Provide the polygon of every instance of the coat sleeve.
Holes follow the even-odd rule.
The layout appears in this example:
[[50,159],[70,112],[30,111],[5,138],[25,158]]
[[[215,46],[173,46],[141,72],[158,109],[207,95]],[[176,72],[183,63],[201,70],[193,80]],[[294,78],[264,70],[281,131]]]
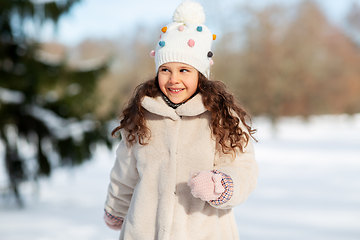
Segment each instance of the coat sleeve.
[[233,192],[230,200],[223,204],[217,205],[210,203],[213,207],[221,209],[228,209],[236,206],[246,201],[249,196],[254,190],[256,188],[258,175],[259,173],[258,166],[255,159],[253,144],[251,138],[246,146],[243,153],[237,149],[235,159],[232,161],[228,160],[222,161],[221,160],[215,162],[214,169],[226,174],[232,178],[233,184]]
[[132,152],[132,148],[127,146],[126,142],[123,138],[120,143],[117,149],[116,154],[116,160],[113,168],[110,175],[110,183],[108,189],[107,199],[105,205],[105,210],[111,215],[120,217],[125,218],[127,213],[134,190],[135,187],[139,179],[139,175],[136,166],[136,160]]

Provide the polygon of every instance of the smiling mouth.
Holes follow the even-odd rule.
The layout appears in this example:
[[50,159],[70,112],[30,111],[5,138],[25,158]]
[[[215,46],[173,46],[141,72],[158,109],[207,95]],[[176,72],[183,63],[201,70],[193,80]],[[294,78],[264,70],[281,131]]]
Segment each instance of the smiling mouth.
[[176,93],[183,91],[185,89],[178,89],[169,88],[167,89],[171,92]]

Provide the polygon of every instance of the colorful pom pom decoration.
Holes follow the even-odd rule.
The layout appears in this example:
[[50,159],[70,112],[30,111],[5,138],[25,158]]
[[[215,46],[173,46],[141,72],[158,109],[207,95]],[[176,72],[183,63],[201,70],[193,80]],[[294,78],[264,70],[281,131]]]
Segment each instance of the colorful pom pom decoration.
[[207,57],[211,58],[213,55],[212,51],[209,51],[207,55]]
[[155,51],[153,49],[150,53],[151,58],[152,57],[155,57]]
[[184,26],[182,25],[183,26],[179,26],[178,29],[179,31],[183,31],[184,30]]
[[202,32],[203,28],[200,26],[198,26],[197,29],[198,32]]
[[188,42],[188,44],[191,48],[192,47],[195,45],[195,41],[192,39],[191,38]]
[[214,63],[214,62],[211,58],[210,60],[210,65],[211,67]]
[[164,47],[165,46],[165,42],[164,41],[160,41],[159,44],[159,46]]
[[213,36],[213,40],[216,40],[217,37],[214,33]]
[[166,33],[167,29],[167,27],[164,27],[160,30],[164,33]]

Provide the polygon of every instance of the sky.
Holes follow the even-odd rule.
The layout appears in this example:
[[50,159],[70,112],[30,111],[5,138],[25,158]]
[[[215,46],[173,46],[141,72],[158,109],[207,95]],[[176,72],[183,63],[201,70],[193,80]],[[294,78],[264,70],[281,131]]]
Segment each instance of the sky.
[[[162,24],[167,24],[171,22],[173,13],[182,0],[138,0],[134,1],[114,0],[83,0],[73,7],[70,12],[62,17],[59,21],[56,32],[52,23],[48,22],[42,25],[40,32],[36,31],[37,38],[41,41],[56,41],[68,45],[75,45],[88,38],[120,38],[121,34],[131,33],[132,29],[139,25],[146,26],[154,26]],[[235,5],[246,5],[258,8],[274,3],[278,3],[295,7],[300,0],[228,0],[224,1],[216,0],[192,0],[202,4],[207,18],[206,25],[214,24],[213,19],[209,19],[209,15],[213,16],[217,14],[225,14],[233,9]],[[360,4],[360,0],[317,0],[329,19],[335,23],[339,24],[354,2]],[[29,25],[27,27],[30,32],[33,27]],[[33,0],[40,2],[45,0]]]

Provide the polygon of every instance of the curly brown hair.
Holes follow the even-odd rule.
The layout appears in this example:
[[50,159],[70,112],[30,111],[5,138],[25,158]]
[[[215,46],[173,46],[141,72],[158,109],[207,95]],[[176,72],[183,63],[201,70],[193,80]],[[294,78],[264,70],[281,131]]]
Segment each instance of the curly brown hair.
[[[247,118],[251,122],[250,116],[246,112],[227,89],[224,83],[220,81],[209,80],[199,72],[198,87],[197,92],[201,93],[204,106],[211,114],[211,121],[210,126],[214,135],[221,146],[223,153],[227,153],[234,152],[236,148],[243,151],[249,140],[249,135],[256,141],[253,134],[257,131],[246,123]],[[114,138],[120,129],[124,129],[128,134],[124,137],[129,145],[135,144],[137,138],[140,145],[146,145],[146,140],[150,138],[150,129],[146,127],[145,110],[141,105],[141,102],[145,96],[154,97],[158,96],[161,92],[158,81],[158,76],[138,85],[134,91],[133,97],[129,100],[128,104],[122,113],[120,125],[113,130],[111,134]],[[247,132],[242,130],[239,125],[240,121],[247,128]]]

